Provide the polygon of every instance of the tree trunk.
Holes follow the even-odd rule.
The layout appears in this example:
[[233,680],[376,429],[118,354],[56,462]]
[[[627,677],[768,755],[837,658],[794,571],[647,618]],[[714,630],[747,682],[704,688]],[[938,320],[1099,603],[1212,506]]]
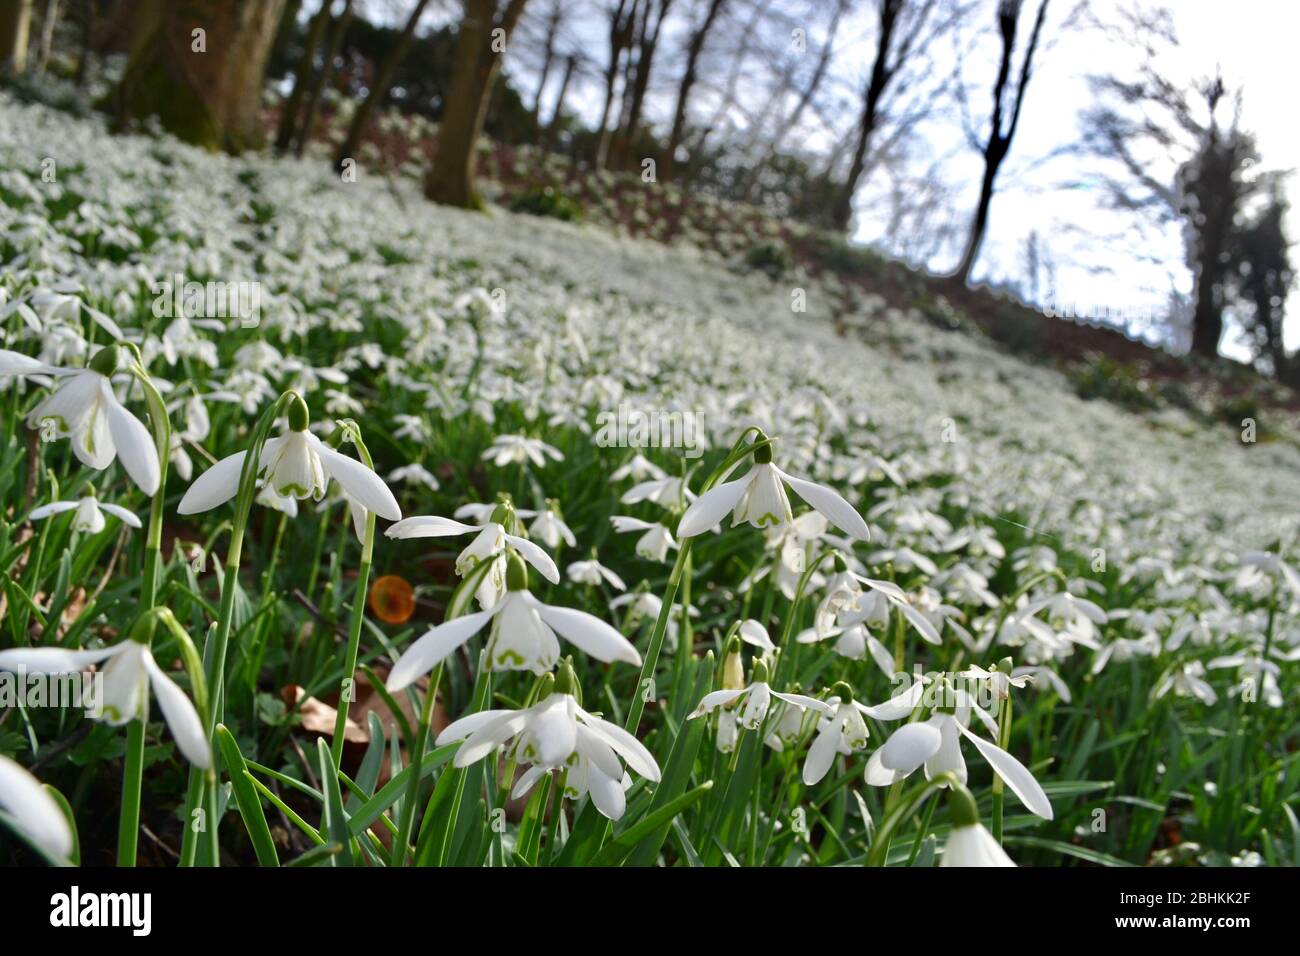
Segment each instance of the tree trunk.
[[638,132],[658,41],[663,22],[672,4],[672,0],[659,0],[652,6],[647,6],[641,28],[638,54],[621,135],[615,141],[613,162],[616,168],[625,166]]
[[535,125],[540,129],[540,114],[541,102],[555,57],[555,47],[559,29],[563,16],[563,8],[557,1],[547,21],[544,56],[543,62],[532,108],[532,114]]
[[27,51],[30,35],[33,0],[0,0],[0,74],[17,75],[25,72],[27,64]]
[[984,174],[982,178],[980,195],[965,251],[953,278],[964,285],[969,281],[970,274],[977,259],[987,231],[992,199],[994,192],[997,173],[1006,152],[1004,147],[1001,157],[993,158],[986,158]]
[[865,165],[868,146],[876,125],[880,101],[897,68],[897,64],[890,65],[892,39],[904,0],[881,0],[877,48],[870,80],[864,93],[862,110],[854,153],[848,176],[837,196],[832,212],[832,225],[838,231],[847,231],[852,218],[852,205]]
[[344,9],[332,35],[330,45],[328,49],[303,122],[298,132],[295,149],[295,155],[301,158],[307,144],[314,135],[324,95],[332,80],[336,67],[336,62],[352,20],[354,11],[353,0],[346,0]]
[[476,187],[477,148],[494,82],[499,71],[505,44],[496,42],[495,31],[500,39],[507,42],[528,0],[510,0],[498,19],[496,0],[465,0],[465,11],[457,40],[453,78],[439,127],[436,153],[425,182],[425,196],[438,203],[464,208],[481,209],[483,204]]
[[[1021,6],[1018,2],[1000,5],[998,15],[1002,46],[1002,54],[998,74],[993,89],[993,111],[990,123],[990,133],[984,149],[985,170],[982,178],[980,197],[961,261],[950,278],[964,285],[968,283],[987,231],[991,203],[999,170],[1008,153],[1017,129],[1026,92],[1031,78],[1034,55],[1039,44],[1050,0],[1041,0],[1025,52],[1013,99],[1009,101],[1008,86]],[[1004,115],[1010,107],[1010,118],[1004,127]]]
[[562,110],[573,73],[576,67],[576,57],[568,56],[565,60],[565,68],[560,88],[554,108],[544,134],[543,147],[546,151],[553,151],[560,122],[562,118]]
[[330,12],[333,0],[321,0],[321,6],[310,22],[302,54],[296,68],[294,82],[289,96],[283,104],[275,143],[277,151],[284,153],[292,143],[297,129],[298,119],[310,80],[316,51],[322,40],[330,19]]
[[78,88],[84,87],[89,74],[90,63],[94,50],[94,41],[96,21],[96,0],[82,0],[81,47],[74,80],[75,84]]
[[596,171],[603,171],[607,166],[610,148],[615,130],[610,123],[617,81],[624,53],[630,45],[639,0],[631,0],[631,7],[628,0],[620,0],[611,15],[609,33],[610,59],[604,72],[605,92],[601,116],[597,126],[598,134],[593,164]]
[[262,145],[264,137],[260,122],[260,104],[266,64],[285,0],[140,0],[137,6],[128,65],[115,95],[119,121],[156,116],[167,131],[190,143],[235,152]]
[[401,35],[379,68],[374,82],[366,97],[357,107],[345,139],[336,155],[335,165],[340,167],[345,159],[355,157],[370,122],[370,118],[375,109],[380,106],[390,90],[396,71],[408,54],[419,21],[429,0],[418,0],[406,22]]
[[302,0],[287,0],[280,19],[270,56],[270,60],[275,61],[284,55],[294,35],[298,17],[302,7]]
[[59,0],[47,0],[42,18],[41,33],[36,69],[37,73],[44,73],[47,68],[52,50],[53,37],[59,14]]
[[1198,265],[1196,280],[1196,297],[1193,320],[1192,352],[1210,358],[1217,357],[1223,330],[1223,307],[1220,285],[1222,268],[1218,263],[1220,251],[1218,243],[1211,240],[1211,236],[1203,236],[1202,240],[1205,244]]
[[682,142],[687,118],[688,98],[697,78],[698,62],[703,50],[707,36],[725,5],[726,0],[711,0],[704,20],[689,42],[686,68],[679,88],[672,126],[660,173],[664,182],[671,181],[676,171],[676,154]]

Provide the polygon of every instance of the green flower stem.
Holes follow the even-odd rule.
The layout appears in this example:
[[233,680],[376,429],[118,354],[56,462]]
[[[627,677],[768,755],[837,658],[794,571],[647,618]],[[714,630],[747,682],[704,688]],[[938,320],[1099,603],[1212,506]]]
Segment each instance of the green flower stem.
[[[209,632],[203,651],[204,675],[209,695],[204,721],[205,732],[216,760],[215,729],[221,718],[223,704],[225,665],[233,620],[234,599],[242,556],[243,539],[254,499],[262,449],[270,430],[278,416],[296,395],[286,391],[263,414],[257,424],[243,464],[223,578],[220,610],[215,629]],[[217,842],[216,797],[216,767],[206,773],[191,766],[183,821],[184,833],[181,855],[181,866],[193,866],[197,853],[197,840],[193,825],[195,812],[202,800],[206,776],[209,792],[205,827],[214,848]],[[214,856],[209,863],[217,865],[219,860]]]
[[563,802],[567,785],[568,768],[560,774],[554,793],[547,836],[547,865],[550,866],[554,862],[557,852],[558,833],[560,821],[564,814]]
[[913,865],[918,855],[924,839],[930,825],[936,805],[939,801],[937,795],[933,795],[926,803],[926,810],[916,834],[908,860],[908,867]]
[[[1005,785],[1000,775],[994,773],[992,785],[992,834],[1001,846],[1003,831],[1003,810]],[[1009,747],[1011,734],[1012,714],[1012,700],[1009,694],[1002,702],[999,715],[999,724],[998,745],[1006,751]]]
[[779,688],[785,686],[782,680],[794,680],[797,676],[797,670],[793,675],[785,673],[797,663],[798,644],[792,641],[793,629],[808,585],[820,565],[833,552],[827,551],[820,554],[810,562],[800,576],[791,605],[787,613],[778,647],[780,654],[776,667],[776,674],[772,685]]
[[[678,554],[668,580],[660,610],[633,694],[624,728],[634,735],[644,714],[646,682],[652,680],[661,651],[668,622],[673,612],[677,594],[690,560],[690,555],[694,537],[679,541]],[[700,494],[707,492],[736,464],[757,449],[770,446],[772,440],[765,436],[749,445],[744,444],[750,433],[758,429],[750,428],[744,431],[728,456],[714,471],[702,486]]]
[[[688,556],[685,564],[682,579],[682,597],[678,639],[677,658],[674,669],[673,688],[674,696],[681,697],[688,663],[693,655],[694,641],[689,614],[691,599],[691,584],[692,566]],[[684,713],[683,707],[677,707],[676,712],[680,715]],[[684,705],[684,701],[677,702]]]
[[422,766],[425,755],[432,713],[443,672],[444,664],[440,662],[433,671],[426,690],[415,738],[410,744],[414,749],[411,778],[403,804],[398,834],[394,843],[391,866],[400,867],[405,864],[418,798]]
[[375,519],[372,513],[367,519],[366,540],[364,549],[366,556],[359,565],[356,592],[354,598],[344,662],[343,680],[331,747],[331,757],[336,771],[340,768],[350,704],[355,692],[354,678],[359,652],[360,635],[363,623],[371,563],[369,556],[373,541]]
[[[372,566],[375,531],[375,515],[367,510],[361,561],[359,566],[344,663],[344,673],[331,748],[331,756],[335,770],[340,769],[349,709],[355,689],[354,677],[359,653],[360,636],[364,620],[369,578]],[[353,442],[364,465],[373,471],[373,460],[362,440],[359,429],[352,421],[340,422],[340,427]]]
[[[171,437],[170,424],[164,401],[141,364],[139,353],[135,349],[135,360],[131,367],[132,374],[140,384],[144,393],[160,469],[159,485],[151,500],[149,520],[145,543],[140,601],[140,612],[147,613],[156,606],[161,562],[161,541]],[[118,837],[117,863],[118,867],[135,867],[137,859],[146,724],[142,718],[129,722],[124,763]]]
[[625,728],[630,733],[635,734],[644,712],[647,681],[652,682],[669,621],[672,615],[678,589],[681,583],[694,539],[690,538],[680,542],[678,554],[667,583],[661,606],[629,707]]
[[894,668],[895,674],[904,673],[906,644],[905,638],[906,632],[906,618],[900,609],[895,609],[896,616],[894,659]]
[[137,857],[145,730],[144,720],[134,719],[127,724],[127,740],[123,771],[122,792],[118,837],[117,863],[118,867],[135,867]]
[[[435,861],[437,867],[445,866],[455,833],[466,786],[467,770],[458,768],[455,789]],[[488,656],[486,651],[480,655],[478,664],[470,709],[471,714],[483,710],[491,692],[491,676],[487,666]]]
[[918,786],[902,798],[893,809],[887,811],[873,839],[864,866],[885,866],[890,843],[895,832],[903,823],[914,815],[929,796],[945,786],[961,786],[952,772],[944,772]]

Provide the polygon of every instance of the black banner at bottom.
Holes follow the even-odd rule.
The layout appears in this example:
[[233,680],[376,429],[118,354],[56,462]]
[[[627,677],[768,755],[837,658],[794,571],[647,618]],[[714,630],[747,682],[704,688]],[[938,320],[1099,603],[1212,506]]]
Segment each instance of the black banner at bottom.
[[210,939],[216,946],[246,938],[262,944],[390,938],[395,926],[404,937],[444,927],[460,933],[478,926],[497,934],[513,925],[521,930],[580,925],[585,936],[607,930],[613,940],[647,935],[667,941],[689,924],[690,940],[718,938],[729,942],[772,930],[783,917],[806,939],[816,925],[835,940],[854,930],[920,931],[927,940],[951,931],[967,944],[980,934],[1047,932],[1071,942],[1112,935],[1197,934],[1230,945],[1233,934],[1263,930],[1276,934],[1295,921],[1294,872],[1283,869],[1171,869],[947,870],[833,868],[829,869],[458,870],[454,872],[327,869],[305,870],[133,870],[11,869],[2,871],[6,944],[79,935],[124,942]]

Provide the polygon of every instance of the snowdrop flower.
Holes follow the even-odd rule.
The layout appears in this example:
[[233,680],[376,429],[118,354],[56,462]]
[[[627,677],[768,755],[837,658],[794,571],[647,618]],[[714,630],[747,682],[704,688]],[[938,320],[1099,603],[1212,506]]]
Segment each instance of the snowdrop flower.
[[509,561],[506,593],[490,609],[455,618],[431,629],[411,645],[394,664],[386,685],[392,693],[404,689],[420,675],[426,673],[490,623],[491,627],[486,647],[488,670],[529,670],[539,675],[550,671],[558,661],[560,652],[556,632],[588,655],[604,662],[622,661],[639,666],[642,659],[631,643],[607,623],[582,611],[545,605],[528,591],[526,567],[518,555],[512,555]]
[[892,563],[898,570],[905,572],[917,570],[928,576],[933,576],[938,572],[938,568],[931,559],[907,547],[902,547],[895,549],[886,549],[877,551],[868,556],[867,562],[872,565]]
[[[457,520],[467,519],[478,522],[479,526],[493,520],[493,515],[500,506],[500,502],[493,503],[468,503],[457,508],[453,514],[453,518]],[[528,509],[514,508],[513,514],[520,519],[527,519],[535,516],[537,512]]]
[[[347,497],[361,506],[390,521],[400,521],[401,513],[395,497],[381,478],[361,462],[334,451],[308,430],[309,416],[307,405],[296,394],[288,407],[288,430],[264,443],[258,464],[260,475],[267,486],[278,496],[321,501],[331,478],[336,480]],[[178,506],[178,514],[193,514],[205,512],[222,504],[237,495],[247,450],[222,458],[192,483]]]
[[[943,772],[951,772],[963,785],[967,778],[967,768],[959,746],[963,736],[970,741],[1008,787],[1030,811],[1045,819],[1052,819],[1053,811],[1044,791],[1027,768],[1008,752],[970,732],[966,727],[973,711],[991,732],[996,734],[997,726],[990,716],[971,700],[966,692],[945,682],[940,687],[945,704],[952,703],[951,710],[941,709],[925,720],[905,724],[893,733],[868,761],[865,774],[866,783],[873,786],[890,786],[923,766],[928,780]],[[895,705],[886,715],[872,714],[882,720],[901,719],[911,713],[910,707],[903,712]]]
[[1217,694],[1204,678],[1206,671],[1204,664],[1198,659],[1175,667],[1168,671],[1152,690],[1153,699],[1163,698],[1171,689],[1179,697],[1192,696],[1207,705],[1214,705],[1217,701]]
[[[793,601],[809,555],[809,546],[826,534],[828,523],[820,513],[812,510],[794,519],[789,525],[772,527],[767,530],[767,547],[775,553],[773,561],[758,568],[742,582],[739,589],[743,594],[775,570],[777,587],[788,600]],[[810,587],[817,589],[825,585],[825,577],[818,571],[814,571],[809,580]]]
[[[282,496],[277,494],[269,484],[259,483],[259,490],[254,499],[258,504],[286,514],[290,518],[296,518],[298,513],[297,499],[291,496]],[[334,502],[326,502],[317,509],[321,510],[328,507]]]
[[211,765],[211,751],[198,713],[184,691],[156,664],[148,644],[129,638],[109,648],[75,651],[57,647],[17,648],[0,651],[0,670],[32,674],[63,674],[78,673],[93,664],[104,662],[102,697],[94,701],[94,707],[101,719],[113,726],[122,726],[135,719],[147,721],[149,713],[149,691],[152,687],[165,720],[181,752],[195,766],[207,770]]
[[630,477],[635,481],[642,482],[648,478],[661,479],[668,477],[663,469],[646,458],[638,452],[627,462],[615,470],[610,476],[611,483],[616,483]]
[[431,439],[432,435],[428,425],[424,418],[407,414],[395,414],[394,421],[399,425],[393,432],[393,437],[398,440],[409,438],[419,444],[425,444]]
[[996,607],[999,601],[989,588],[988,578],[965,564],[959,564],[945,570],[941,578],[935,580],[936,586],[941,585],[949,599],[959,604],[972,604]]
[[1272,552],[1251,551],[1241,555],[1241,573],[1239,577],[1239,587],[1244,582],[1249,583],[1251,571],[1282,581],[1294,593],[1300,595],[1300,574],[1288,563],[1282,560],[1280,555]]
[[1116,638],[1097,652],[1091,670],[1092,675],[1099,674],[1111,660],[1118,662],[1124,662],[1140,656],[1156,657],[1160,651],[1160,640],[1153,634],[1148,634],[1138,639]]
[[820,709],[816,710],[787,705],[782,702],[778,704],[772,731],[765,741],[765,745],[778,752],[782,752],[787,747],[795,744],[818,723],[824,714]]
[[711,529],[730,511],[733,515],[732,526],[747,522],[760,529],[790,524],[793,516],[784,486],[789,486],[796,494],[850,537],[865,541],[869,536],[867,525],[855,509],[841,496],[830,488],[789,475],[772,464],[770,446],[763,446],[753,453],[754,464],[743,477],[721,483],[703,494],[688,507],[677,528],[678,537],[693,537]]
[[992,557],[999,560],[1006,556],[1005,549],[992,528],[985,526],[972,526],[959,531],[946,538],[942,545],[942,550],[950,552],[967,549],[971,555]]
[[951,787],[949,803],[951,828],[939,865],[943,867],[1012,867],[1016,866],[995,838],[983,825],[974,799],[964,786]]
[[737,632],[742,641],[768,652],[775,652],[776,648],[771,639],[765,627],[758,621],[754,619],[748,619],[740,623]]
[[739,716],[740,725],[748,730],[757,730],[766,718],[768,710],[774,698],[801,709],[812,709],[828,716],[833,712],[827,704],[817,699],[797,694],[785,694],[772,690],[767,682],[768,678],[766,663],[760,659],[754,663],[752,684],[738,689],[723,689],[706,694],[697,707],[688,715],[688,719],[697,718],[720,706],[737,705],[743,699],[743,707]]
[[1036,686],[1051,687],[1065,704],[1070,704],[1072,700],[1069,688],[1054,669],[1039,665],[1017,667],[1012,671],[1010,676],[1013,681],[1020,678],[1029,678]]
[[1077,597],[1066,590],[1029,603],[1021,613],[1022,622],[1032,619],[1039,611],[1047,610],[1048,621],[1055,625],[1060,637],[1094,650],[1099,650],[1096,625],[1107,623],[1108,614],[1092,601]]
[[[611,610],[618,610],[625,607],[630,608],[624,623],[625,628],[633,628],[644,618],[652,622],[657,620],[662,608],[662,601],[658,596],[646,591],[636,591],[621,595],[611,600],[609,605]],[[676,649],[678,632],[680,625],[680,614],[674,613],[669,617],[665,637],[665,648],[670,652]],[[693,606],[688,606],[687,613],[689,617],[696,618],[700,616],[699,610]]]
[[506,524],[515,527],[517,513],[508,503],[494,506],[486,525],[476,526],[437,516],[414,516],[398,522],[388,528],[385,535],[398,539],[451,537],[472,533],[477,536],[458,556],[455,567],[457,574],[464,578],[486,560],[492,564],[475,594],[484,609],[496,605],[505,589],[507,551],[511,548],[553,584],[560,583],[559,571],[552,558],[534,542],[506,531]]
[[56,390],[33,408],[28,417],[28,426],[36,430],[47,427],[44,423],[52,422],[55,438],[70,438],[75,456],[87,467],[102,471],[118,458],[127,473],[148,497],[155,494],[161,481],[161,468],[154,440],[146,426],[122,405],[114,393],[109,376],[116,370],[119,358],[117,345],[110,345],[97,353],[88,367],[79,369],[57,368],[8,350],[0,350],[0,376],[48,375],[61,381]]
[[[1008,657],[1002,659],[989,670],[974,664],[958,675],[984,682],[997,701],[1009,699],[1011,688],[1022,689],[1033,679],[1029,674],[1016,674],[1013,669],[1012,659]],[[1036,668],[1020,668],[1024,671],[1032,671]]]
[[609,519],[616,533],[625,533],[644,532],[635,545],[635,550],[638,556],[646,560],[664,562],[668,551],[678,547],[668,528],[661,524],[648,522],[628,516],[614,515]]
[[529,534],[541,541],[552,549],[556,549],[562,541],[570,547],[576,547],[576,540],[572,531],[560,517],[557,502],[548,499],[546,508],[540,512],[529,527]]
[[622,504],[635,504],[648,501],[669,509],[677,508],[684,501],[694,501],[697,497],[687,488],[683,478],[664,476],[640,483],[627,490],[619,499]]
[[840,682],[833,689],[833,695],[824,703],[830,712],[823,712],[802,769],[802,779],[806,786],[813,786],[822,780],[830,769],[837,754],[848,756],[866,747],[869,732],[862,715],[876,716],[871,709],[857,703],[847,684]]
[[130,527],[138,529],[142,527],[141,521],[134,513],[117,505],[98,502],[93,494],[87,493],[77,501],[55,501],[34,509],[28,517],[32,520],[40,520],[57,514],[75,509],[76,514],[73,520],[73,529],[78,532],[97,533],[105,528],[106,522],[103,512],[114,516]]
[[591,586],[599,586],[603,581],[619,592],[626,590],[626,586],[622,579],[615,573],[601,564],[594,558],[590,560],[574,562],[569,565],[566,572],[570,580],[576,583]]
[[417,462],[396,468],[390,472],[387,479],[389,483],[412,482],[423,485],[433,491],[439,490],[440,484],[435,476]]
[[1280,671],[1278,664],[1260,657],[1241,654],[1237,654],[1212,659],[1207,666],[1208,670],[1227,668],[1238,668],[1240,682],[1230,689],[1230,693],[1241,696],[1246,699],[1253,699],[1261,693],[1264,701],[1269,707],[1278,708],[1283,707],[1283,698],[1277,682]]
[[936,645],[943,643],[939,633],[929,618],[914,605],[912,599],[897,585],[892,582],[870,578],[853,572],[846,567],[835,575],[827,587],[827,595],[820,604],[814,618],[816,631],[822,637],[828,637],[832,628],[849,626],[864,622],[887,623],[887,608],[891,606],[897,609],[926,642]]
[[61,860],[67,859],[72,854],[73,838],[71,826],[58,803],[32,774],[8,757],[0,754],[0,809],[9,815],[21,835],[47,854]]
[[463,741],[454,758],[454,766],[464,768],[500,749],[510,758],[530,767],[517,783],[512,796],[517,797],[528,792],[543,773],[568,770],[574,781],[565,783],[571,797],[589,793],[597,810],[609,819],[618,820],[625,810],[624,785],[625,772],[619,757],[631,769],[651,782],[659,782],[660,770],[652,755],[633,735],[614,724],[584,710],[574,695],[578,687],[567,664],[553,686],[547,674],[538,703],[521,710],[485,710],[465,716],[446,727],[434,742],[439,746],[459,740]]
[[483,453],[482,458],[500,467],[513,463],[523,463],[530,461],[538,468],[545,467],[547,456],[556,461],[562,461],[564,457],[562,453],[552,446],[534,438],[530,438],[520,435],[502,435],[495,438],[491,446]]
[[892,677],[895,673],[893,654],[869,631],[864,623],[856,623],[844,628],[831,627],[820,633],[814,628],[809,628],[801,632],[795,639],[802,644],[812,644],[833,639],[835,652],[851,660],[864,660],[869,653],[876,666],[888,677]]

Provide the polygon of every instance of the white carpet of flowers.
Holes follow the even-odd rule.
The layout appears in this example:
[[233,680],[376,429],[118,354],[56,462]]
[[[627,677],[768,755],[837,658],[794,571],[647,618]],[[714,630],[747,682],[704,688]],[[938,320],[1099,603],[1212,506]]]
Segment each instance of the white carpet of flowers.
[[[200,789],[221,819],[219,841],[194,840],[181,858],[310,862],[437,863],[934,864],[1296,863],[1294,674],[1300,655],[1295,548],[1300,452],[1290,439],[1249,443],[1235,426],[1204,427],[1176,410],[1143,416],[1074,396],[1063,376],[876,302],[844,315],[835,290],[810,276],[777,281],[703,254],[511,213],[468,214],[429,205],[406,179],[341,181],[320,161],[206,155],[164,138],[112,137],[100,123],[0,99],[0,309],[5,349],[60,369],[82,367],[112,335],[134,344],[172,416],[159,597],[202,651],[220,604],[217,574],[186,561],[200,543],[223,563],[232,505],[219,498],[192,508],[180,499],[212,462],[248,448],[257,418],[287,390],[304,398],[319,439],[354,418],[382,481],[352,478],[348,499],[379,513],[373,567],[414,583],[422,615],[399,627],[369,615],[360,634],[360,659],[418,707],[431,669],[443,676],[447,717],[494,710],[439,733],[426,761],[400,721],[358,721],[366,753],[340,787],[295,716],[273,706],[282,686],[336,700],[361,548],[341,510],[260,494],[244,541],[241,597],[261,610],[236,616],[223,684],[229,741],[213,739],[208,708],[163,699],[172,688],[194,689],[179,640],[155,638],[161,684],[144,773],[142,817],[176,836]],[[62,379],[7,358],[1,380],[0,569],[8,578],[0,655],[36,648],[108,648],[137,620],[143,536],[90,505],[29,521],[31,507],[93,494],[147,523],[150,504],[117,430],[118,462],[78,463],[59,430],[30,470],[25,419]],[[117,792],[125,730],[106,720],[79,747],[40,761],[37,775],[63,793],[56,818],[22,771],[82,723],[59,713],[0,708],[0,811],[45,856],[68,855],[63,819],[77,821],[83,860],[112,851],[114,821],[96,822],[85,767],[99,767],[107,797]],[[155,315],[156,282],[259,282],[261,320]],[[686,413],[702,424],[703,458],[672,448],[607,447],[600,425],[621,407],[625,413]],[[736,442],[761,437],[756,487],[681,514]],[[276,490],[305,497],[357,465],[346,442],[317,475],[290,482],[271,464],[263,476]],[[836,499],[794,482],[790,513],[763,463],[768,453],[782,472],[837,489],[871,528],[860,541]],[[387,669],[452,607],[484,632],[434,630],[438,654],[412,652],[405,668]],[[115,396],[143,422],[147,407],[122,351]],[[478,607],[430,571],[432,555],[455,556]],[[659,607],[675,561],[690,614]],[[551,614],[534,606],[580,609],[618,631]],[[407,523],[391,523],[375,486],[390,488]],[[900,697],[896,671],[929,675]],[[546,809],[557,787],[570,799],[563,815]],[[183,784],[185,758],[207,770]],[[956,689],[955,705],[919,693]],[[526,575],[531,604],[511,604]],[[253,769],[234,773],[231,746]],[[747,454],[726,482],[750,471]]]

